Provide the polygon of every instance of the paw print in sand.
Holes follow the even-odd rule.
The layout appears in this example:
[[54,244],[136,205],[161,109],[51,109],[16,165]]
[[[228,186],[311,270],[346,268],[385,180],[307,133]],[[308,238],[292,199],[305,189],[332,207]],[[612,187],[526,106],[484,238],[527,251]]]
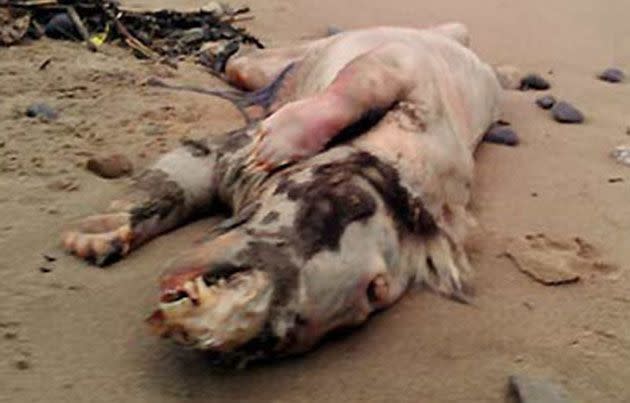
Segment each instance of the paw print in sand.
[[581,238],[577,237],[569,241],[562,241],[550,239],[544,234],[531,234],[521,238],[517,239],[510,243],[505,254],[515,265],[518,269],[538,282],[548,286],[553,286],[577,282],[581,279],[590,278],[598,274],[607,274],[617,270],[616,266],[602,260],[598,251],[594,246]]

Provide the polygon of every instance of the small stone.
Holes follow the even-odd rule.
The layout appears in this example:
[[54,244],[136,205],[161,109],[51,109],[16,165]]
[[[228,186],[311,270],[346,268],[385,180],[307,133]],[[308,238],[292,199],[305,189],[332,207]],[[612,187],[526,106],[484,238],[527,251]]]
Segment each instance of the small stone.
[[17,332],[11,331],[9,331],[4,333],[4,339],[9,340],[13,340],[17,339],[18,335]]
[[611,83],[620,83],[625,79],[625,75],[623,71],[617,68],[608,68],[598,75],[598,79]]
[[44,259],[49,262],[54,262],[58,259],[56,257],[50,254],[43,254]]
[[144,126],[143,131],[146,136],[159,136],[165,134],[166,131],[163,125],[153,123],[149,123]]
[[612,177],[614,178],[609,178],[608,181],[610,183],[619,183],[624,182],[624,179],[620,177]]
[[26,360],[19,360],[14,363],[15,367],[20,370],[26,370],[30,368],[31,366],[31,364]]
[[67,13],[58,13],[51,18],[44,28],[46,36],[55,39],[59,39],[80,40],[80,35],[75,24]]
[[515,146],[519,144],[519,140],[518,136],[514,130],[509,125],[501,123],[494,123],[490,128],[483,137],[483,141],[491,143],[500,144],[511,146]]
[[538,193],[536,192],[532,192],[531,195],[531,197],[535,197],[534,198],[538,197]]
[[556,98],[551,95],[546,95],[541,97],[536,100],[536,104],[541,108],[545,110],[551,109],[556,103]]
[[33,118],[37,118],[36,117],[48,120],[54,120],[58,118],[58,114],[53,108],[48,105],[44,103],[33,103],[27,108],[26,112],[26,116]]
[[520,91],[535,90],[547,90],[551,87],[548,81],[539,75],[535,74],[530,74],[521,79],[520,85]]
[[39,266],[39,271],[43,273],[49,273],[53,271],[54,270],[50,267],[45,266],[41,266],[40,268]]
[[133,171],[133,166],[130,160],[125,156],[121,154],[113,154],[108,156],[90,158],[87,163],[86,167],[88,170],[101,177],[109,179],[119,178],[123,176],[131,174]]
[[622,145],[615,147],[615,149],[611,152],[611,156],[619,163],[628,166],[630,166],[630,144],[626,144],[628,145]]
[[557,122],[571,124],[578,124],[583,123],[584,119],[584,114],[572,105],[563,101],[561,101],[556,103],[552,109],[552,116]]
[[69,192],[78,190],[80,187],[79,183],[73,178],[67,178],[63,179],[59,179],[52,182],[47,185],[48,189],[56,191],[65,191]]
[[517,399],[518,403],[570,403],[572,401],[568,393],[562,386],[543,379],[534,379],[525,375],[513,375],[509,377],[509,385],[510,391]]
[[336,26],[328,26],[327,29],[326,36],[331,36],[336,35],[342,32],[344,30]]

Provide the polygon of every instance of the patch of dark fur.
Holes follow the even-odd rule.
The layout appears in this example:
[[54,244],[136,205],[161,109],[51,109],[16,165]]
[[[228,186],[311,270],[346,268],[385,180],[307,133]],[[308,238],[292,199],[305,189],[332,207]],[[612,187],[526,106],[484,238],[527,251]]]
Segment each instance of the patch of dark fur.
[[210,150],[207,144],[207,140],[191,139],[182,139],[181,142],[182,146],[186,148],[190,152],[193,157],[202,157],[206,156],[210,154]]
[[272,306],[285,306],[290,300],[292,295],[298,288],[299,272],[299,268],[287,253],[278,245],[271,242],[257,241],[251,241],[247,247],[238,254],[237,261],[243,265],[251,269],[255,269],[267,272],[272,278],[272,282],[275,287],[274,296],[272,302]]
[[280,215],[277,211],[271,211],[265,215],[261,221],[261,224],[266,225],[270,224],[278,220],[278,219]]
[[154,216],[157,215],[161,218],[165,218],[178,208],[185,204],[185,195],[183,189],[174,181],[168,179],[168,175],[164,172],[160,170],[148,170],[141,174],[135,181],[134,190],[145,193],[147,196],[146,200],[136,207],[131,210],[131,225],[133,226]]
[[353,183],[353,178],[360,178],[366,181],[379,193],[390,212],[398,224],[400,234],[404,232],[422,235],[429,235],[437,232],[437,225],[420,198],[412,196],[401,184],[398,171],[367,152],[358,152],[343,160],[317,166],[313,170],[313,179],[304,183],[297,183],[285,176],[279,183],[274,194],[286,193],[289,198],[300,202],[294,225],[296,233],[296,246],[301,255],[307,259],[323,249],[337,250],[341,236],[350,223],[370,217],[376,210],[376,203],[371,195],[365,190]]
[[302,201],[295,217],[294,227],[296,234],[294,241],[297,252],[307,260],[323,249],[338,250],[341,238],[347,226],[353,222],[369,218],[376,212],[377,204],[373,197],[369,192],[352,182],[352,175],[346,176],[343,172],[336,175],[317,175],[313,181],[293,186],[287,194],[290,199]]
[[218,149],[222,154],[227,153],[232,153],[241,149],[250,143],[252,139],[248,132],[250,128],[249,126],[229,132],[222,136],[222,138],[216,140],[218,145]]

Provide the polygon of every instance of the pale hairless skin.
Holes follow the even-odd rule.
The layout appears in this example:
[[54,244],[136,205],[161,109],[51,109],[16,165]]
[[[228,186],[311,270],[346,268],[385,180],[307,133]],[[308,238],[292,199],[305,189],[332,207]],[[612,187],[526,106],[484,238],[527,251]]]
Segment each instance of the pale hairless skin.
[[[213,352],[222,361],[239,361],[306,351],[331,330],[364,322],[371,312],[391,305],[413,284],[423,284],[448,297],[465,301],[469,266],[462,243],[471,220],[467,212],[473,168],[472,155],[487,127],[496,119],[500,88],[493,70],[468,49],[468,33],[461,24],[449,24],[428,29],[376,28],[347,32],[292,48],[238,54],[227,62],[226,75],[237,86],[254,91],[270,85],[280,73],[286,71],[270,115],[250,128],[188,144],[164,156],[139,177],[127,195],[111,204],[110,212],[85,219],[63,237],[66,250],[102,264],[128,253],[150,239],[187,222],[201,212],[215,213],[217,204],[227,204],[234,213],[209,240],[179,255],[160,279],[160,307],[148,320],[159,333],[193,347]],[[329,141],[375,109],[384,116],[373,125],[332,145]],[[251,167],[275,168],[270,171]]]

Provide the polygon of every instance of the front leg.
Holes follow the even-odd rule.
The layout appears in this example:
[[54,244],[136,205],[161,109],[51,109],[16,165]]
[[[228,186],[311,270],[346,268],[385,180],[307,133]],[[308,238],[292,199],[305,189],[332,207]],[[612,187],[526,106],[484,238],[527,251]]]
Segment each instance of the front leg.
[[186,222],[197,212],[210,206],[216,192],[214,177],[217,154],[201,144],[194,143],[177,149],[167,154],[157,161],[151,168],[139,175],[124,196],[112,202],[106,212],[88,217],[80,221],[62,235],[63,246],[67,251],[80,257],[94,261],[98,265],[106,265],[124,256],[145,242]]
[[315,154],[323,149],[325,145],[344,129],[359,121],[371,111],[385,111],[398,101],[404,100],[414,85],[427,69],[407,45],[400,43],[391,43],[376,48],[352,61],[339,72],[333,82],[321,93],[285,105],[262,122],[257,135],[257,143],[252,156],[253,165],[268,170],[284,164],[305,158]]

